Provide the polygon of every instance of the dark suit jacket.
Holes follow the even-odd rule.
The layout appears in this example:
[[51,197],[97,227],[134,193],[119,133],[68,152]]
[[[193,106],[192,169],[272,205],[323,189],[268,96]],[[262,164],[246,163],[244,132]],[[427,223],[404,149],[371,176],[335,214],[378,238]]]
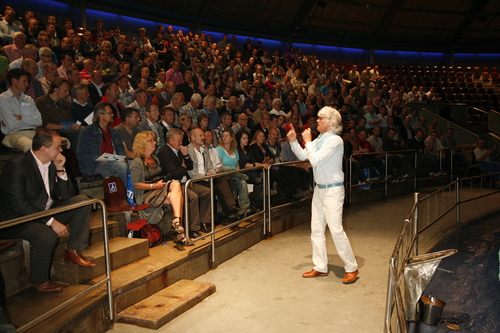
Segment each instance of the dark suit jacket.
[[265,144],[263,146],[266,152],[266,156],[255,142],[249,146],[248,150],[257,163],[262,163],[264,159],[264,157],[269,156],[267,157],[273,158],[272,152],[269,149]]
[[[48,199],[43,180],[31,151],[28,151],[21,156],[13,160],[7,162],[0,175],[0,219],[3,221],[45,210],[45,206]],[[52,199],[54,202],[53,206],[60,200],[68,200],[73,194],[73,187],[70,180],[66,181],[59,178],[56,174],[56,168],[52,162],[49,167],[49,185]],[[49,217],[37,221],[46,223],[50,218]]]
[[[188,154],[187,158],[182,158],[180,151],[179,151],[177,156],[174,152],[168,145],[165,145],[159,152],[157,156],[160,162],[164,174],[172,174],[174,180],[181,180],[185,175],[189,180],[189,177],[187,170],[193,170],[193,163]],[[182,166],[183,160],[186,166],[186,167]]]
[[267,138],[269,129],[263,129],[260,123],[258,123],[252,127],[250,135],[250,140],[252,140],[254,135],[258,130],[262,130]]
[[[100,102],[102,98],[99,94],[94,84],[90,83],[87,85],[89,91],[90,97],[90,99],[93,105],[95,105]],[[104,96],[104,92],[102,95]]]

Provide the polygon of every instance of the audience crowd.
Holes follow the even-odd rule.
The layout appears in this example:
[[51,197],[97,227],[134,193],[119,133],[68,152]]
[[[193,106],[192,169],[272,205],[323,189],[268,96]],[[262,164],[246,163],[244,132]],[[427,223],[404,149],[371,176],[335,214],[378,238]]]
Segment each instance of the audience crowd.
[[[304,55],[300,47],[291,47],[283,54],[276,50],[269,50],[261,41],[254,44],[250,38],[243,42],[225,34],[221,40],[215,40],[211,34],[176,31],[170,26],[159,25],[154,32],[140,27],[135,35],[124,35],[119,27],[105,27],[105,22],[97,19],[92,30],[75,27],[69,18],[59,22],[53,14],[42,20],[29,10],[19,19],[12,7],[6,6],[0,28],[3,47],[0,57],[0,111],[3,146],[28,151],[37,128],[42,127],[57,130],[64,139],[69,176],[118,176],[126,183],[130,162],[141,156],[134,152],[136,134],[146,131],[154,133],[156,145],[154,155],[164,173],[182,184],[191,178],[297,160],[286,140],[286,134],[293,126],[301,143],[301,132],[310,127],[313,138],[317,137],[317,113],[323,106],[332,106],[342,114],[345,163],[352,171],[350,182],[362,184],[384,178],[402,179],[422,164],[430,175],[439,176],[456,158],[462,168],[468,166],[462,153],[449,149],[456,146],[452,129],[440,134],[435,118],[430,124],[410,103],[428,103],[438,99],[433,89],[399,84],[380,74],[378,65],[362,67],[318,59],[315,55]],[[231,175],[226,182],[218,182],[216,192],[230,214],[243,215],[252,211],[255,199],[248,192],[248,182],[258,188],[262,175],[251,170]],[[271,181],[276,182],[284,200],[295,200],[307,195],[311,180],[310,169],[304,164],[271,167]],[[190,226],[193,233],[208,227],[207,184],[199,181],[190,193],[190,203],[196,216]],[[116,160],[104,163],[96,160],[105,153],[118,155]],[[147,191],[147,185],[141,184],[140,191]]]

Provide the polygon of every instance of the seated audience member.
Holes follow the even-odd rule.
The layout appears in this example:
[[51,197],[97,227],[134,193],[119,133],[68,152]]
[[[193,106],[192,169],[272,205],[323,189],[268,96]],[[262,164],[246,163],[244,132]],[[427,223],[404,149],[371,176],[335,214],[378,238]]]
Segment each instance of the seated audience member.
[[[209,133],[198,128],[196,128],[191,131],[191,141],[188,147],[188,152],[190,157],[193,162],[193,169],[188,171],[190,178],[197,178],[206,176],[215,175],[220,168],[213,165],[209,150],[206,145],[205,138],[205,133]],[[214,189],[224,212],[234,213],[238,213],[240,209],[237,204],[226,177],[214,178]],[[209,187],[209,181],[197,182],[198,184]],[[214,149],[217,154],[217,159],[219,159],[218,152]],[[209,226],[205,226],[209,230]]]
[[200,94],[196,93],[194,93],[190,98],[190,102],[188,103],[184,106],[180,108],[179,113],[181,114],[185,113],[190,115],[194,125],[198,124],[196,122],[199,115],[202,114],[202,110],[199,110],[199,107],[202,101],[202,98]]
[[[498,152],[498,146],[497,144],[493,144],[491,148],[491,149],[485,151],[490,153],[488,155],[488,160],[484,157],[481,163],[481,168],[483,168],[486,172],[487,173],[495,173],[500,171],[500,156]],[[493,176],[493,180],[499,181],[500,178],[498,174]],[[484,142],[481,144],[484,148]],[[478,156],[480,153],[480,151],[478,151]],[[478,146],[476,149],[479,148],[479,143]],[[483,155],[479,156],[481,158],[482,156]],[[475,150],[474,153],[476,152]]]
[[[274,163],[274,160],[271,152],[265,143],[266,141],[266,137],[263,131],[259,130],[255,134],[249,147],[249,150],[253,157],[256,162],[265,165],[270,165]],[[277,170],[271,167],[271,181],[277,181],[280,188],[284,193],[287,200],[291,200],[294,198],[302,198],[302,190],[299,194],[299,189],[291,178],[289,174],[281,170]]]
[[73,61],[73,56],[71,53],[67,52],[63,52],[60,57],[61,57],[61,63],[59,67],[57,69],[58,77],[64,78],[67,79],[67,73],[66,75],[67,70],[73,66],[74,66]]
[[201,93],[201,92],[198,88],[193,81],[193,74],[191,71],[187,70],[184,74],[184,82],[177,84],[176,88],[176,92],[182,92],[186,100],[191,100],[191,96],[196,93]]
[[[405,117],[401,126],[399,126],[399,136],[402,148],[403,147],[404,148],[408,147],[409,141],[413,138],[414,138],[415,134],[413,130],[410,125],[410,119],[409,117]],[[422,138],[423,136],[423,131],[422,133]],[[409,148],[412,149],[414,148]]]
[[68,80],[61,78],[57,78],[52,82],[47,94],[37,99],[36,102],[37,107],[41,114],[42,118],[42,126],[51,129],[58,131],[60,135],[69,139],[74,149],[76,149],[79,132],[81,125],[75,123],[71,113],[69,100],[70,92],[70,88]]
[[123,105],[129,105],[133,102],[133,98],[131,93],[130,84],[128,76],[124,75],[118,77],[115,81],[117,83],[119,91],[118,101]]
[[122,123],[115,127],[114,128],[119,135],[123,144],[126,156],[130,160],[134,158],[133,148],[133,144],[135,137],[142,130],[137,126],[139,126],[140,118],[137,109],[127,107],[121,111],[121,115]]
[[151,206],[144,210],[139,211],[140,217],[147,219],[149,224],[156,224],[161,221],[164,214],[162,206],[171,204],[173,213],[172,226],[172,230],[177,233],[176,240],[179,244],[186,245],[193,245],[187,241],[182,223],[182,216],[183,196],[180,182],[176,180],[165,180],[171,178],[171,174],[164,177],[163,172],[158,159],[154,154],[156,150],[156,141],[157,137],[155,133],[150,131],[144,131],[137,134],[133,143],[134,158],[130,165],[131,180],[134,191],[134,198],[137,204],[143,204],[148,197],[153,194],[153,191],[162,190],[163,200],[162,204],[158,206]]
[[[104,95],[103,90],[103,86],[102,76],[101,72],[97,70],[93,70],[90,74],[90,81],[87,86],[89,91],[90,97],[91,100],[93,105],[97,105],[102,99]],[[84,79],[81,80],[85,81]],[[117,115],[118,116],[119,112]]]
[[174,83],[172,82],[165,81],[165,83],[163,87],[157,91],[157,93],[153,98],[153,102],[159,105],[160,108],[167,105],[171,104],[173,95],[174,95],[176,87]]
[[393,175],[407,175],[412,169],[408,156],[397,152],[400,148],[399,142],[395,140],[397,134],[397,130],[393,128],[390,128],[387,133],[387,137],[383,137],[383,150],[387,152],[392,152],[391,156],[396,169]]
[[[168,131],[169,130],[173,128],[177,128],[179,127],[174,124],[175,118],[175,112],[173,108],[168,106],[164,106],[160,111],[160,119],[161,119],[159,123],[163,130],[163,135],[165,136]],[[166,138],[165,141],[166,143]]]
[[301,128],[299,118],[300,120],[300,116],[296,114],[292,114],[291,118],[289,123],[284,125],[283,127],[287,133],[291,128],[292,126],[297,132],[297,129]]
[[87,126],[92,124],[93,112],[93,106],[90,100],[90,96],[88,90],[87,84],[80,83],[73,86],[72,91],[73,101],[70,105],[71,113],[74,120],[78,123],[83,126]]
[[477,142],[477,146],[473,151],[475,159],[477,163],[487,162],[491,162],[490,154],[491,155],[493,151],[490,149],[486,149],[485,146],[485,141],[483,140],[478,140]]
[[35,100],[39,97],[43,96],[44,92],[40,82],[36,77],[38,71],[38,67],[36,61],[30,58],[26,58],[21,61],[21,68],[27,71],[30,75],[29,83],[29,87],[26,92],[26,94]]
[[127,106],[128,107],[137,109],[141,118],[145,118],[146,116],[146,106],[148,103],[149,99],[149,95],[147,91],[143,89],[139,89],[135,91],[135,101]]
[[[450,168],[452,163],[454,159],[457,160],[462,170],[467,170],[468,164],[466,160],[463,152],[458,148],[455,140],[453,136],[454,131],[453,128],[447,128],[445,135],[441,136],[440,141],[444,149],[447,159],[448,168]],[[453,150],[453,155],[451,148],[457,148]]]
[[12,62],[22,57],[22,49],[26,44],[26,35],[22,32],[18,31],[13,34],[13,44],[8,45],[4,46],[4,48],[3,49],[9,60],[9,62]]
[[[219,158],[222,166],[217,172],[226,172],[240,169],[239,162],[239,157],[237,149],[237,144],[234,133],[231,129],[223,130],[221,141],[216,149],[219,155]],[[237,215],[245,215],[250,205],[250,201],[248,193],[248,188],[246,180],[248,180],[248,176],[242,173],[230,174],[229,178],[235,183],[238,195],[240,209]]]
[[[350,129],[343,132],[342,137],[344,144],[344,158],[346,165],[346,175],[351,174],[349,181],[355,184],[366,184],[369,180],[369,175],[362,170],[369,168],[364,161],[356,159],[353,155],[353,147],[352,143],[350,139]],[[364,186],[359,189],[370,189]]]
[[[167,143],[158,153],[158,158],[164,174],[172,174],[174,180],[180,181],[183,186],[183,192],[185,184],[190,177],[188,171],[193,169],[193,162],[188,153],[188,148],[182,145],[182,141],[183,133],[181,129],[175,128],[171,128],[167,133],[166,139]],[[189,220],[186,221],[186,226],[189,226],[189,236],[192,238],[200,238],[200,230],[206,230],[206,225],[210,224],[210,189],[197,183],[192,183],[188,189]]]
[[248,127],[249,117],[244,113],[240,113],[238,117],[237,123],[233,126],[232,125],[232,130],[234,134],[238,133],[241,130],[246,131],[249,135],[250,131],[250,128]]
[[270,115],[266,110],[266,112],[262,114],[259,123],[255,124],[252,128],[250,134],[251,137],[253,138],[256,132],[261,130],[264,134],[266,138],[267,138],[269,130],[270,119]]
[[209,117],[209,129],[213,130],[219,126],[221,125],[221,119],[218,112],[216,108],[216,98],[212,96],[206,96],[203,100],[203,105],[204,107],[203,112],[207,114]]
[[94,68],[102,73],[103,81],[106,82],[111,82],[116,76],[118,72],[118,68],[116,63],[112,61],[111,57],[107,51],[101,49],[95,59],[98,60],[98,64]]
[[219,158],[218,157],[218,153],[216,149],[215,150],[217,143],[215,140],[215,136],[213,132],[213,131],[208,129],[204,131],[205,137],[205,146],[208,151],[211,160],[213,165],[216,170],[221,169],[222,165]]
[[[95,68],[95,63],[94,59],[90,58],[86,58],[83,62],[84,67],[82,71],[80,71],[80,77],[83,83],[88,84],[91,82],[92,78],[92,74]],[[102,82],[102,73],[101,75],[101,84]]]
[[198,116],[197,121],[198,128],[202,129],[204,131],[209,128],[210,123],[209,122],[209,115],[205,113],[203,113]]
[[409,141],[407,149],[415,149],[415,153],[411,155],[410,160],[411,165],[415,165],[413,158],[416,158],[416,165],[418,166],[423,165],[427,172],[429,172],[429,175],[433,176],[437,173],[438,177],[440,175],[439,170],[439,159],[430,154],[426,154],[426,147],[425,142],[423,138],[423,133],[421,130],[417,130],[414,137]]
[[224,130],[231,129],[232,125],[232,118],[230,113],[226,111],[221,114],[221,125],[217,127],[214,131],[216,138],[216,142],[221,142],[222,133]]
[[[294,183],[297,189],[297,193],[301,195],[301,190],[307,190],[313,179],[308,177],[311,176],[308,174],[309,168],[306,164],[300,163],[299,164],[279,166],[280,171],[288,173],[291,182]],[[266,145],[271,153],[275,163],[279,163],[288,162],[288,160],[285,160],[282,153],[282,147],[279,141],[279,132],[277,128],[271,128],[267,140]],[[296,195],[295,198],[300,198],[300,195]],[[278,168],[278,167],[274,167],[274,169]]]
[[[368,155],[355,155],[354,157],[356,161],[358,161],[363,169],[369,169],[369,175],[368,177],[370,181],[375,181],[379,179],[379,173],[374,164],[370,156]],[[361,147],[359,138],[358,133],[355,128],[349,128],[349,140],[352,146],[352,153],[357,154],[369,153],[371,148],[364,146],[366,147]],[[367,129],[361,129],[366,137]]]
[[58,77],[57,69],[57,65],[55,63],[49,62],[44,64],[42,68],[43,70],[44,76],[39,80],[45,93],[47,93],[50,88],[51,83]]
[[80,79],[78,68],[75,66],[71,66],[66,72],[66,76],[70,84],[70,87],[73,87],[73,85],[78,84],[82,82],[81,77]]
[[157,150],[161,149],[165,144],[165,137],[162,125],[160,125],[160,111],[158,105],[154,104],[147,104],[146,107],[146,117],[142,119],[139,124],[139,129],[142,131],[150,131],[154,132],[157,138]]
[[[33,138],[32,149],[26,152],[21,156],[6,163],[0,176],[0,202],[1,220],[4,221],[40,212],[48,209],[79,202],[88,199],[86,196],[74,196],[73,186],[64,169],[65,159],[61,152],[61,138],[56,131],[41,128]],[[38,292],[49,293],[62,292],[62,287],[50,281],[51,258],[58,238],[69,235],[65,252],[64,260],[86,267],[96,267],[96,264],[84,258],[79,252],[86,249],[88,245],[91,205],[83,207],[50,216],[1,230],[0,234],[2,238],[22,238],[31,243],[30,258],[30,273],[29,280]],[[69,224],[70,233],[65,224]]]
[[112,177],[119,176],[126,187],[128,166],[126,160],[109,161],[103,162],[97,161],[98,157],[105,153],[120,155],[125,157],[125,152],[122,141],[118,133],[110,125],[114,116],[110,104],[105,102],[100,102],[94,108],[94,115],[93,124],[82,129],[80,132],[77,151],[77,157],[81,174],[85,176],[91,176],[96,174],[100,174],[105,177]]
[[0,95],[0,107],[1,131],[5,136],[2,142],[6,147],[19,149],[25,152],[31,148],[32,140],[35,135],[35,128],[42,125],[42,117],[33,99],[25,94],[29,84],[29,73],[21,69],[13,69],[8,71],[7,78],[10,88]]
[[[243,130],[236,133],[235,138],[236,139],[238,152],[240,169],[250,168],[260,166],[264,165],[256,162],[252,154],[250,153],[249,148],[250,141],[249,138],[249,133]],[[249,177],[248,183],[256,184],[262,182],[262,178],[258,171],[249,171],[244,173]],[[264,166],[267,168],[268,164]]]
[[[359,148],[365,152],[371,153],[376,152],[374,148],[367,140],[368,134],[366,130],[362,130],[358,132],[358,136],[357,140]],[[375,168],[376,173],[376,177],[380,177],[385,178],[385,166],[380,156],[376,155],[365,155],[366,158],[370,159]]]
[[116,83],[108,82],[110,83],[106,83],[102,90],[104,94],[100,102],[105,102],[109,104],[112,109],[113,113],[114,119],[110,125],[112,127],[116,127],[122,122],[121,117],[121,112],[124,108],[122,104],[119,102],[118,98],[119,92],[118,87]]
[[441,143],[437,137],[437,132],[433,131],[424,141],[426,147],[425,154],[428,159],[432,161],[433,166],[435,162],[436,167],[434,167],[434,175],[437,176],[444,174],[444,173],[440,171],[440,160],[444,160],[446,156],[443,151],[443,147]]
[[183,132],[184,133],[182,142],[185,147],[189,144],[190,137],[190,133],[192,126],[192,119],[190,115],[186,113],[184,113],[179,116],[178,120],[180,128]]

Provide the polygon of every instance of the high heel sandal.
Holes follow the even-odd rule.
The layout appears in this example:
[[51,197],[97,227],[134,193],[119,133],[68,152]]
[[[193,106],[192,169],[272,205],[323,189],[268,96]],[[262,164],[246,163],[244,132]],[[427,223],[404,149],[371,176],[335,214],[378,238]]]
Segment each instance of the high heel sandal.
[[178,233],[176,239],[176,243],[178,243],[180,245],[189,246],[193,246],[194,244],[188,241],[183,231],[182,233]]
[[179,234],[180,233],[184,233],[184,229],[181,223],[181,218],[179,217],[174,217],[172,221],[172,229]]

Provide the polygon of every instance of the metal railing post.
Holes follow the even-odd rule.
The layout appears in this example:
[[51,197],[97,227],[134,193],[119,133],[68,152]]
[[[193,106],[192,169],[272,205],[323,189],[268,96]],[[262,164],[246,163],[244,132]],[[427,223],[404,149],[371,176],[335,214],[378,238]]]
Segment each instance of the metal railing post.
[[272,220],[271,213],[271,177],[270,172],[271,166],[270,166],[262,172],[266,173],[267,182],[267,186],[265,188],[264,193],[264,197],[267,198],[268,216],[268,225],[267,232],[264,233],[271,233],[272,226],[271,228]]
[[210,186],[211,196],[210,200],[211,208],[211,244],[212,248],[211,255],[211,260],[213,264],[215,261],[215,235],[213,231],[214,231],[215,227],[215,214],[214,185],[214,178],[210,178]]
[[390,258],[389,269],[388,286],[386,304],[385,322],[384,327],[384,332],[390,332],[391,325],[392,311],[392,307],[394,291],[393,290],[394,286],[393,285],[394,277],[392,276],[393,272],[394,271],[390,268],[392,267],[396,267],[396,258]]
[[416,238],[415,239],[414,246],[414,256],[418,256],[418,233],[419,203],[419,192],[415,192],[414,195],[414,199],[415,207],[413,217],[413,227],[412,231],[413,233],[412,237]]
[[456,191],[456,199],[455,197],[456,203],[455,202],[456,207],[456,222],[459,223],[460,223],[460,182],[457,177],[456,187],[455,185]]

